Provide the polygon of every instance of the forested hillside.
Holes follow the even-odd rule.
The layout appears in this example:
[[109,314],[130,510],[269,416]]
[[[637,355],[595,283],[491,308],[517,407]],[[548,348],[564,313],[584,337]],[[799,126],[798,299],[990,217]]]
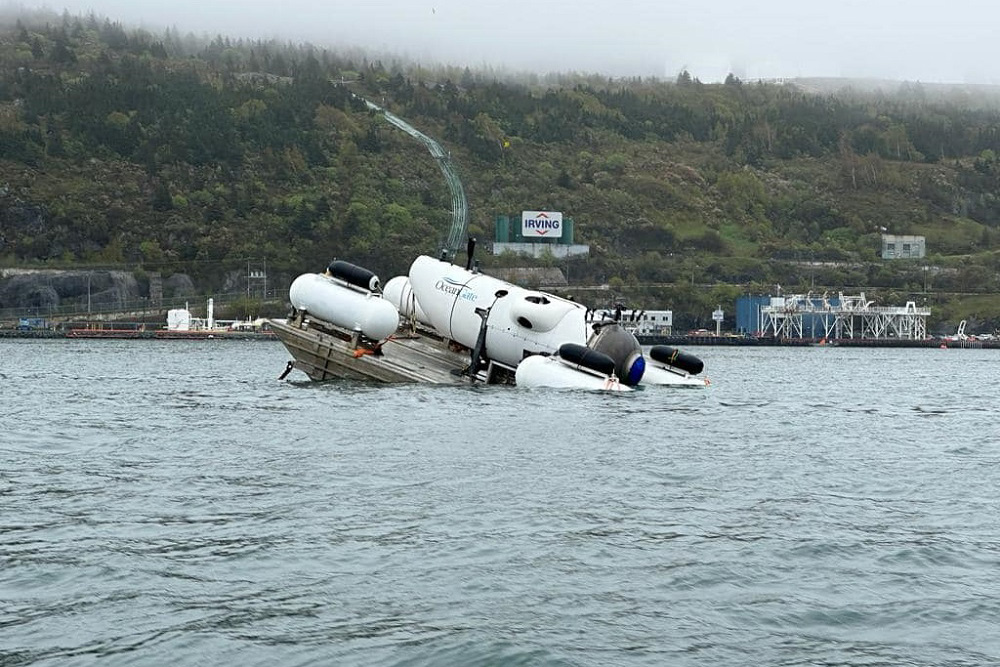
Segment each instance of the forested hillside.
[[[208,290],[250,258],[265,259],[273,274],[288,276],[322,267],[334,256],[369,266],[386,277],[403,272],[417,253],[435,253],[449,232],[451,198],[437,165],[421,145],[372,112],[354,94],[384,106],[447,146],[458,166],[471,205],[471,234],[491,239],[494,216],[529,210],[560,210],[575,220],[577,241],[592,245],[588,260],[536,260],[568,270],[573,284],[611,283],[619,296],[652,307],[672,307],[692,324],[708,322],[711,310],[742,292],[833,290],[877,292],[885,304],[914,299],[934,305],[936,321],[976,317],[984,329],[1000,326],[1000,254],[1000,112],[989,91],[942,93],[912,83],[888,92],[811,93],[795,86],[728,80],[723,84],[705,85],[685,72],[674,81],[618,80],[579,76],[516,80],[470,70],[430,70],[302,45],[134,31],[102,17],[11,17],[0,30],[0,263],[6,266],[107,266],[187,273]],[[878,258],[881,232],[927,236],[928,260],[886,262]],[[481,255],[484,264],[532,264],[532,260]]]

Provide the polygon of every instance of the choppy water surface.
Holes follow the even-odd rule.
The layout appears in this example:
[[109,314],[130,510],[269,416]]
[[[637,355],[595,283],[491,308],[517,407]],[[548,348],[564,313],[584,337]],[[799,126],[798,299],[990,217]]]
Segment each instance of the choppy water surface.
[[275,342],[0,340],[0,665],[751,665],[984,665],[1000,663],[1000,418],[1000,351],[698,348],[713,383],[706,391],[651,389],[626,395],[474,388],[310,383],[300,374],[276,381],[289,355]]

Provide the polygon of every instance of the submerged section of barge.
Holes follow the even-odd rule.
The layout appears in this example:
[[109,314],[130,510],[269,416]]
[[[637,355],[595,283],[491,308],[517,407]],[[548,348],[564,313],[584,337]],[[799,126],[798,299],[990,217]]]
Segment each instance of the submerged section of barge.
[[467,384],[471,379],[465,372],[471,363],[469,353],[447,340],[414,330],[400,331],[381,342],[371,341],[356,333],[350,332],[302,313],[286,322],[270,321],[272,329],[294,358],[286,370],[298,369],[316,381],[343,378],[384,382],[420,382],[440,384]]

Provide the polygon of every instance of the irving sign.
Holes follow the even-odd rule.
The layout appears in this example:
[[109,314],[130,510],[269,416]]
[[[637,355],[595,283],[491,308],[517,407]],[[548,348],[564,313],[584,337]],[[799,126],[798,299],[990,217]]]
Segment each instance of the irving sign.
[[522,211],[522,228],[521,233],[524,238],[540,237],[549,238],[561,238],[563,231],[562,216],[562,212],[540,211]]

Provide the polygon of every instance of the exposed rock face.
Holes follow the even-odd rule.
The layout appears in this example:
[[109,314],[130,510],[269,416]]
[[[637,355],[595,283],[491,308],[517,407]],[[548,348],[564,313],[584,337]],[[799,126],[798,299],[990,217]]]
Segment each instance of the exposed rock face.
[[226,274],[223,287],[223,291],[228,293],[233,292],[238,292],[245,287],[247,279],[247,273],[242,271],[232,271]]
[[46,227],[46,210],[39,206],[18,203],[10,206],[0,206],[0,234],[5,230],[15,232],[36,235],[44,231]]
[[[22,310],[35,313],[53,313],[58,309],[80,312],[140,308],[148,304],[142,300],[150,297],[148,285],[140,283],[133,273],[125,271],[93,270],[0,269],[0,310]],[[197,290],[191,278],[184,274],[174,274],[163,281],[163,297],[185,297],[197,295]]]
[[17,201],[11,203],[6,197],[9,193],[7,186],[3,183],[0,187],[0,228],[0,251],[9,250],[9,245],[22,236],[37,237],[45,233],[47,225],[47,211],[39,206],[27,204]]
[[166,297],[184,297],[196,295],[195,285],[189,276],[185,274],[174,274],[163,281],[163,295]]
[[0,308],[20,308],[46,310],[57,307],[60,302],[60,298],[56,290],[51,286],[28,281],[15,281],[8,289],[0,290]]
[[122,306],[143,296],[138,282],[132,273],[123,271],[45,270],[21,270],[9,269],[0,274],[0,308],[52,309],[68,303],[89,304],[101,308]]

